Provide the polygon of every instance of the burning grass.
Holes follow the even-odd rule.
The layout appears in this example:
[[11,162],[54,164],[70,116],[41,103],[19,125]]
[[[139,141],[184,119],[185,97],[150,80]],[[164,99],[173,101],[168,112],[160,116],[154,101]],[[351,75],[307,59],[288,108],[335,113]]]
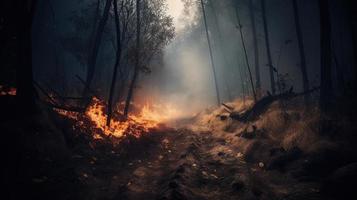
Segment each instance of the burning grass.
[[106,107],[105,103],[101,101],[97,98],[93,98],[91,104],[84,113],[79,113],[58,109],[53,109],[59,114],[75,122],[74,127],[72,128],[80,130],[80,132],[88,132],[92,135],[94,139],[101,139],[105,137],[120,139],[128,135],[138,138],[144,134],[160,127],[171,119],[180,115],[180,112],[171,105],[152,105],[146,104],[142,106],[134,106],[138,111],[131,114],[124,121],[122,112],[116,111],[111,120],[110,126],[107,126],[107,122]]

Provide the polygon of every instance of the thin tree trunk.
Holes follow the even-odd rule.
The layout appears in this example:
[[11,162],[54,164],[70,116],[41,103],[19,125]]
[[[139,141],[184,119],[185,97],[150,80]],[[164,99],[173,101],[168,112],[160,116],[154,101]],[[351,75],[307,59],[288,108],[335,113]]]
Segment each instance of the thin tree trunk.
[[246,64],[248,71],[251,87],[253,94],[254,100],[256,103],[257,98],[254,85],[251,71],[249,63],[249,61],[245,44],[244,37],[242,29],[242,27],[238,11],[238,7],[237,5],[233,6],[235,7],[236,15],[238,24],[238,28],[240,33],[240,36],[243,47],[245,58]]
[[255,68],[256,86],[255,84],[257,96],[259,97],[261,92],[261,86],[260,73],[259,52],[257,34],[255,20],[254,9],[253,0],[249,0],[249,11],[252,27],[253,40],[254,54]]
[[142,0],[136,0],[137,23],[136,46],[136,55],[135,66],[134,71],[133,78],[131,81],[128,93],[125,104],[124,113],[124,117],[126,117],[127,118],[130,106],[130,104],[133,94],[136,83],[138,77],[140,64],[140,36],[141,32],[140,21],[140,1]]
[[89,55],[86,82],[86,86],[83,92],[83,96],[87,96],[89,91],[88,92],[87,88],[90,88],[95,72],[95,68],[100,45],[101,43],[102,37],[104,30],[104,28],[107,22],[109,15],[109,13],[111,6],[113,0],[106,0],[106,2],[104,10],[103,15],[99,23],[96,34],[94,39],[93,46]]
[[351,32],[352,38],[353,47],[354,59],[355,85],[355,89],[357,89],[357,7],[356,3],[357,4],[355,0],[346,0],[346,5],[349,12],[349,18]]
[[338,88],[342,90],[342,94],[344,91],[345,87],[345,83],[343,71],[343,67],[342,69],[341,66],[337,57],[336,50],[334,47],[333,43],[331,46],[332,46],[332,51],[331,49],[333,57],[332,58],[335,68],[336,71]]
[[267,53],[268,62],[270,78],[272,94],[274,95],[276,92],[275,82],[274,73],[274,69],[273,67],[271,54],[270,47],[269,35],[267,23],[266,9],[265,0],[261,0],[262,11],[263,23],[264,28],[265,38]]
[[113,99],[115,88],[118,70],[119,66],[120,68],[121,55],[122,51],[121,42],[121,31],[119,19],[119,15],[118,11],[117,0],[114,0],[113,2],[114,6],[115,20],[116,31],[117,37],[117,44],[116,61],[114,67],[114,69],[111,84],[108,101],[107,116],[107,126],[110,126],[110,123],[112,115],[112,109]]
[[[301,64],[300,62],[300,66],[302,74],[302,80],[304,92],[309,90],[309,81],[307,72],[306,67],[306,58],[304,48],[303,36],[302,34],[300,21],[298,3],[297,5],[297,0],[292,0],[293,2],[294,17],[295,21],[296,31],[298,42],[300,58]],[[307,107],[308,107],[310,103],[310,94],[305,94],[304,99],[306,108]]]
[[328,112],[331,106],[332,90],[332,82],[331,73],[332,69],[331,64],[332,64],[331,41],[331,26],[330,21],[329,2],[326,0],[319,0],[320,16],[320,26],[321,48],[321,84],[320,99],[320,103],[321,111],[324,113]]
[[243,74],[241,69],[239,66],[238,68],[241,81],[242,99],[243,97],[242,101],[243,99],[243,105],[245,105],[245,95],[246,97],[245,84],[243,78]]
[[32,25],[33,21],[36,2],[35,0],[24,2],[21,0],[17,0],[14,2],[16,11],[19,12],[13,17],[15,18],[18,35],[18,40],[17,46],[19,54],[19,62],[16,66],[16,74],[17,92],[16,97],[18,101],[18,109],[24,114],[32,114],[35,110],[35,99],[33,83],[32,58]]
[[201,0],[202,13],[203,13],[204,22],[206,33],[206,35],[208,43],[210,56],[211,64],[213,72],[215,87],[216,91],[217,103],[219,106],[221,101],[220,99],[220,96],[218,87],[218,83],[216,73],[212,51],[211,43],[208,30],[207,23],[206,14],[204,5],[203,0]]
[[[214,24],[217,29],[218,38],[220,46],[221,48],[224,44],[222,37],[222,33],[221,33],[219,25],[218,20],[217,14],[213,4],[212,0],[209,0],[209,3],[211,7],[214,19]],[[231,90],[227,81],[227,79],[224,79],[224,81],[226,88],[229,101],[230,101],[234,100],[232,98]],[[222,49],[220,51],[223,57],[225,66],[228,66],[227,57],[225,53],[224,53]]]

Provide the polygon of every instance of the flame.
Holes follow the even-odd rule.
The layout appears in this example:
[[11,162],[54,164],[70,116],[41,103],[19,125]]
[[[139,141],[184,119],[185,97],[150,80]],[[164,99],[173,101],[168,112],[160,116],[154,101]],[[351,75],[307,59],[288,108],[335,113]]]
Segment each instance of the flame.
[[[159,125],[168,121],[171,119],[180,115],[180,112],[171,105],[154,105],[147,103],[143,106],[136,106],[141,108],[140,112],[133,114],[129,114],[126,120],[121,120],[119,119],[123,112],[116,112],[117,114],[113,116],[110,122],[110,126],[107,126],[107,121],[106,108],[105,103],[101,101],[97,98],[93,98],[91,105],[87,109],[84,115],[73,112],[58,109],[54,109],[57,113],[70,119],[76,120],[76,127],[84,128],[91,131],[94,139],[103,139],[102,135],[108,136],[116,138],[122,138],[127,135],[131,135],[135,137],[139,137],[144,134],[150,131],[151,129],[159,127]],[[90,123],[85,122],[88,119]]]
[[0,85],[0,96],[15,96],[17,92],[17,89],[13,87],[6,87],[2,85]]

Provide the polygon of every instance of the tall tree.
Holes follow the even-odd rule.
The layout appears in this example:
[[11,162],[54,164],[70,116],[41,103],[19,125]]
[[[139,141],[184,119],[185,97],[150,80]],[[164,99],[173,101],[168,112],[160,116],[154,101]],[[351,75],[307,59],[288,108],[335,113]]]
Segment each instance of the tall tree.
[[275,94],[276,92],[275,82],[274,73],[274,67],[273,67],[271,54],[270,45],[269,35],[267,22],[266,9],[266,4],[265,0],[261,0],[262,14],[265,37],[266,47],[267,53],[268,63],[270,78],[272,94]]
[[235,5],[235,11],[237,19],[241,42],[242,44],[245,57],[246,64],[248,71],[250,81],[253,94],[254,100],[255,102],[257,99],[255,89],[252,76],[251,70],[248,57],[247,51],[244,39],[244,35],[243,34],[241,21],[239,16],[238,7],[239,6]]
[[32,25],[37,1],[33,0],[26,1],[20,0],[15,0],[13,3],[14,8],[11,16],[16,24],[15,32],[16,30],[15,37],[17,34],[17,41],[16,46],[18,53],[18,62],[16,66],[16,76],[17,91],[18,107],[21,111],[21,113],[30,113],[34,112],[35,108],[34,95],[33,80],[32,61]]
[[[295,21],[296,31],[298,42],[300,58],[300,66],[302,74],[302,80],[304,92],[309,90],[309,81],[307,72],[306,67],[306,59],[304,47],[303,36],[302,34],[300,21],[299,10],[297,2],[297,0],[292,0],[293,7],[294,13],[294,17]],[[305,105],[308,106],[310,101],[309,99],[310,95],[309,94],[305,94],[304,97]]]
[[104,30],[106,24],[108,19],[110,10],[112,3],[113,0],[106,0],[105,7],[103,13],[103,15],[99,22],[97,30],[94,38],[93,45],[91,49],[90,55],[88,58],[87,70],[86,83],[83,93],[83,96],[87,96],[89,91],[87,90],[89,89],[95,73],[95,68],[98,54]]
[[260,73],[259,52],[257,35],[255,19],[255,14],[254,9],[253,0],[249,0],[249,13],[251,22],[252,34],[253,40],[254,54],[255,68],[255,72],[256,84],[255,84],[257,96],[259,97],[260,96],[261,86]]
[[212,68],[213,72],[215,87],[216,91],[217,103],[219,106],[221,102],[220,97],[218,86],[218,84],[216,72],[212,51],[211,43],[209,35],[209,33],[207,25],[207,19],[206,15],[205,8],[203,1],[204,0],[200,0],[201,4],[202,11],[203,15],[204,23],[206,34],[207,39],[209,48],[210,58]]
[[116,59],[114,67],[113,74],[111,82],[110,90],[109,94],[107,112],[107,126],[110,126],[110,123],[112,115],[112,109],[113,99],[115,88],[118,70],[118,69],[120,66],[122,50],[121,39],[121,30],[119,18],[118,7],[117,0],[115,0],[113,1],[114,7],[114,15],[116,31],[116,39],[117,43],[116,54]]
[[[215,45],[220,47],[224,46],[224,42],[223,42],[221,30],[219,25],[217,13],[212,0],[208,0],[208,2],[211,8],[213,16],[214,24],[214,25],[216,29],[218,39],[219,43],[219,45]],[[224,83],[226,88],[226,91],[228,96],[228,100],[230,101],[234,100],[232,98],[231,90],[228,83],[226,79],[224,79]],[[228,66],[227,57],[225,53],[221,47],[219,50],[219,51],[223,57],[224,63],[226,67]]]
[[353,47],[354,55],[354,59],[355,77],[355,88],[357,88],[357,2],[354,0],[344,0],[346,1],[346,5],[349,15],[349,19],[351,32],[352,38]]
[[320,16],[320,26],[321,48],[321,80],[320,103],[321,111],[324,113],[328,112],[331,106],[332,90],[332,79],[331,74],[332,68],[332,64],[331,41],[331,30],[329,4],[329,0],[319,0]]
[[140,6],[141,0],[136,0],[136,40],[135,61],[134,72],[133,77],[130,84],[128,93],[125,104],[124,112],[124,116],[127,117],[128,115],[130,104],[133,94],[134,88],[136,84],[139,72],[140,64],[140,40],[141,28],[140,24],[141,20],[140,21],[141,16],[140,11],[141,7]]

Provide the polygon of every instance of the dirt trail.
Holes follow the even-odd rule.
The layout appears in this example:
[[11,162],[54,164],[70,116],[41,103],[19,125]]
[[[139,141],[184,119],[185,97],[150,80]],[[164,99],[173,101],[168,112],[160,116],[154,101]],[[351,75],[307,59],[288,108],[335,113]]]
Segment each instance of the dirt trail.
[[83,162],[83,159],[88,159],[88,155],[78,159],[77,173],[85,189],[78,196],[82,199],[131,199],[135,200],[146,199],[252,199],[313,199],[318,198],[317,184],[311,183],[299,183],[286,174],[274,171],[268,171],[257,163],[246,162],[239,150],[235,145],[216,136],[210,132],[195,132],[185,129],[180,129],[156,133],[140,138],[140,142],[136,144],[131,144],[127,147],[113,150],[106,154],[99,150],[91,151],[99,155],[93,155],[89,162]]

